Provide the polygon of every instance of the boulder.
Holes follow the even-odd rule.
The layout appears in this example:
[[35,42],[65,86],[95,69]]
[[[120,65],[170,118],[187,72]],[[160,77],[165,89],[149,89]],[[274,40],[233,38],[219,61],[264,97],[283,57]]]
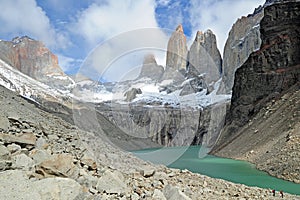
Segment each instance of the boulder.
[[3,133],[0,133],[0,140],[4,141],[6,143],[14,143],[26,145],[35,145],[36,141],[36,136],[32,133],[24,133],[20,135],[17,136]]
[[13,162],[12,167],[13,168],[15,169],[30,170],[34,167],[34,161],[29,157],[23,153],[22,154],[16,155],[12,157]]
[[44,150],[35,149],[31,151],[30,152],[29,156],[34,160],[35,164],[39,165],[41,163],[44,161],[45,161],[51,158],[51,156],[48,152]]
[[99,179],[97,185],[96,184],[96,189],[101,192],[105,192],[109,194],[118,194],[122,193],[126,191],[126,185],[125,180],[123,176],[119,171],[114,171],[112,172],[108,170],[103,173],[103,174]]
[[78,172],[79,174],[78,168],[74,165],[73,160],[73,156],[72,156],[68,154],[54,154],[48,159],[40,163],[37,167],[36,171],[46,177],[56,176],[65,177],[75,178],[78,177]]
[[25,171],[19,170],[7,170],[9,171],[0,172],[0,193],[1,199],[19,200],[20,199],[39,199],[43,200],[54,199],[75,199],[81,192],[82,194],[82,189],[80,185],[75,181],[71,179],[67,178],[48,178],[40,180],[29,179],[27,176]]
[[166,199],[171,200],[179,200],[177,199],[184,200],[191,200],[191,198],[190,198],[183,193],[180,189],[176,187],[171,185],[167,185],[163,190],[163,193]]
[[163,193],[164,192],[159,191],[161,190],[155,189],[153,193],[152,198],[156,200],[167,200]]

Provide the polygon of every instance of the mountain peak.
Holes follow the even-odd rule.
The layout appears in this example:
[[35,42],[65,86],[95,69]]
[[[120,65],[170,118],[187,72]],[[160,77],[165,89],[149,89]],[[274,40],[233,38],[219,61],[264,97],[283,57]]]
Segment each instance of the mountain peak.
[[164,69],[163,67],[158,65],[157,63],[154,55],[150,53],[145,55],[143,63],[139,77],[139,78],[146,77],[150,78],[153,80],[159,80],[163,74],[164,73]]
[[17,44],[18,44],[24,41],[34,41],[34,39],[33,39],[28,36],[22,36],[20,37],[18,36],[12,39],[12,43]]
[[150,53],[146,55],[145,55],[144,59],[143,64],[157,64],[154,54]]
[[21,72],[43,83],[54,86],[61,87],[72,84],[71,79],[65,75],[63,71],[58,64],[58,60],[57,56],[52,53],[42,42],[35,40],[27,36],[13,38],[12,41],[0,41],[0,59],[4,61]]
[[184,31],[183,30],[183,26],[180,24],[179,24],[176,29],[176,33],[177,32],[183,33]]

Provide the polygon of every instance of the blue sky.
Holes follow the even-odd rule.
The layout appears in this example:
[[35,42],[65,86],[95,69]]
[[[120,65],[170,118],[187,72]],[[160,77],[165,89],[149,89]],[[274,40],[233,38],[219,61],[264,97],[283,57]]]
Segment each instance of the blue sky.
[[[158,34],[162,43],[166,43],[169,33],[175,29],[178,24],[182,24],[189,43],[193,40],[196,32],[200,30],[204,31],[210,28],[217,36],[217,40],[220,51],[222,52],[227,35],[232,25],[239,17],[252,13],[255,8],[264,3],[264,0],[191,0],[189,1],[183,0],[101,0],[5,0],[0,0],[1,9],[0,18],[1,27],[0,32],[0,39],[9,40],[16,36],[28,35],[34,39],[43,41],[59,58],[60,66],[68,73],[72,73],[76,72],[85,59],[96,46],[104,43],[117,36],[126,32],[139,29],[156,27],[167,30]],[[146,35],[137,35],[134,39],[138,37],[141,41],[150,38]],[[164,64],[164,57],[158,58],[159,64]],[[127,43],[123,41],[122,45],[127,45],[133,42],[128,39]],[[106,79],[111,79],[116,72],[112,72]],[[123,63],[129,61],[125,59]]]

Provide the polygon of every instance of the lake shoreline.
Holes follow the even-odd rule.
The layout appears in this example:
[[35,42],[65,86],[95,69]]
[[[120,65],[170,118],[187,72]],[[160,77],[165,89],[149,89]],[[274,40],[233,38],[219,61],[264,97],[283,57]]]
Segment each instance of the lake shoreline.
[[[199,151],[202,148],[199,146],[191,146],[189,147],[168,147],[149,149],[134,151],[134,154],[140,158],[147,160],[156,164],[165,164],[166,160],[172,155],[175,156],[179,156],[177,160],[175,157],[173,162],[167,165],[168,167],[180,169],[182,170],[187,169],[194,173],[198,173],[202,175],[206,175],[210,177],[224,180],[239,184],[244,184],[251,187],[258,187],[266,189],[274,189],[278,191],[281,190],[285,192],[297,195],[300,195],[300,184],[299,184],[275,177],[265,172],[258,169],[255,164],[242,160],[218,157],[217,156],[209,155],[202,159],[197,158]],[[201,169],[197,167],[201,166],[208,169]],[[215,174],[222,170],[223,174]],[[164,156],[168,157],[165,160]],[[160,158],[156,157],[158,154]]]

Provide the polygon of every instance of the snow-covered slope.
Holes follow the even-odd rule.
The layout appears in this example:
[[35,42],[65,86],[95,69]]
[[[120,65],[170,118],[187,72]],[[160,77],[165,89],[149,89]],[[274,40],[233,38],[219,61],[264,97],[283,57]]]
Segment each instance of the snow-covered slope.
[[[207,88],[199,92],[183,96],[180,95],[182,88],[169,93],[161,89],[172,84],[172,80],[165,80],[159,83],[153,81],[147,78],[138,79],[138,80],[106,84],[104,85],[98,82],[90,80],[82,80],[78,82],[72,87],[66,88],[63,90],[57,88],[53,88],[26,75],[9,65],[0,59],[0,85],[18,93],[24,97],[37,102],[42,98],[47,100],[65,103],[73,98],[80,101],[97,103],[109,101],[113,101],[117,103],[124,104],[132,103],[137,104],[142,104],[148,106],[164,106],[169,105],[175,107],[187,107],[202,108],[214,104],[222,102],[229,101],[231,97],[230,95],[217,95],[216,90],[219,86],[221,79],[214,86],[214,90],[209,94],[207,94]],[[143,94],[138,94],[132,102],[125,102],[126,97],[125,93],[134,88],[140,88]],[[190,80],[186,80],[182,85],[186,84]]]
[[50,87],[26,75],[14,68],[9,65],[2,60],[0,58],[0,84],[8,89],[9,89],[18,93],[22,96],[29,99],[36,101],[41,98],[47,99],[53,101],[57,101],[61,102],[66,100],[71,96],[68,90],[58,90]]

